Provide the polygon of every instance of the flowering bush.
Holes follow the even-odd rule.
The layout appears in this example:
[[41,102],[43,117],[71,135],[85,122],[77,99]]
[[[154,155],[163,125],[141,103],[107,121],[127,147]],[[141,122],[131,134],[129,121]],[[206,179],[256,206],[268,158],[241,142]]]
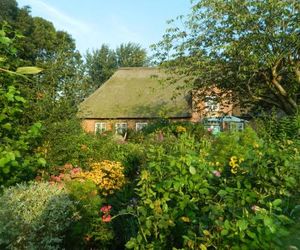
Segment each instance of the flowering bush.
[[199,141],[185,133],[179,136],[177,143],[168,148],[163,144],[150,147],[148,151],[148,162],[141,172],[137,190],[139,201],[136,212],[140,225],[139,233],[126,244],[128,248],[138,248],[142,246],[146,248],[163,249],[171,247],[175,249],[206,249],[211,248],[234,249],[273,249],[280,245],[279,239],[286,233],[285,226],[291,222],[289,215],[292,208],[291,200],[299,194],[300,172],[299,168],[300,158],[297,142],[283,141],[279,144],[260,139],[253,130],[249,129],[243,132],[224,133],[215,138],[205,139]]
[[76,205],[76,210],[77,208],[79,218],[77,221],[73,222],[67,235],[67,240],[65,245],[66,249],[95,249],[97,246],[97,249],[105,249],[110,244],[113,237],[113,233],[110,225],[103,223],[99,210],[102,205],[103,201],[98,194],[98,190],[96,185],[93,181],[89,180],[81,180],[73,179],[66,182],[66,189],[68,190],[70,198],[73,200]]
[[120,162],[116,162],[107,160],[100,162],[91,164],[91,170],[89,171],[78,172],[77,177],[85,179],[92,180],[97,186],[101,194],[105,196],[112,194],[117,190],[121,189],[125,183],[124,167],[122,166]]

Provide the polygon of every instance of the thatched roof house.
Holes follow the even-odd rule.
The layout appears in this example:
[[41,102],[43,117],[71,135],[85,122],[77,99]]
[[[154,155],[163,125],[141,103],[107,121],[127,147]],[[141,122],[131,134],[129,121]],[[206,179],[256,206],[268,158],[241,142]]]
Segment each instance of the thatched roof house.
[[107,81],[90,96],[80,104],[78,116],[83,119],[83,124],[86,130],[91,132],[98,128],[102,130],[107,129],[112,129],[114,124],[127,123],[128,127],[135,128],[137,123],[145,123],[149,120],[164,116],[173,119],[190,119],[192,115],[191,106],[191,100],[190,93],[187,89],[179,95],[174,95],[176,88],[179,84],[168,85],[164,84],[162,80],[167,77],[163,72],[156,68],[136,67],[138,68],[121,68],[115,72],[111,78]]
[[116,71],[111,78],[107,81],[90,96],[80,104],[78,116],[83,120],[83,126],[86,131],[90,132],[108,130],[124,131],[128,128],[139,129],[146,125],[149,121],[157,118],[164,117],[176,120],[189,120],[198,121],[200,118],[199,114],[196,114],[192,107],[192,99],[190,89],[181,89],[179,93],[176,89],[182,84],[179,82],[175,84],[163,84],[163,80],[168,76],[157,68],[133,67],[135,68],[121,68]]

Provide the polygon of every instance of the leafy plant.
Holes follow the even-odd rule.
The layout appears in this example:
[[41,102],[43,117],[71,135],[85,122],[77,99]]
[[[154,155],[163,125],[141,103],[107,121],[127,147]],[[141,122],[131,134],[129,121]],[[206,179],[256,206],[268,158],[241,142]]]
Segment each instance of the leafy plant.
[[76,208],[78,212],[79,218],[78,220],[73,222],[70,228],[66,238],[65,245],[68,249],[89,249],[93,247],[104,249],[109,245],[113,237],[113,233],[110,225],[105,224],[101,219],[100,214],[100,209],[102,205],[103,201],[98,194],[98,190],[96,185],[93,181],[89,180],[83,181],[76,180],[66,181],[66,187],[69,192],[70,197],[74,202],[76,204]]
[[6,61],[8,57],[14,55],[15,50],[12,46],[13,40],[5,36],[7,27],[0,30],[0,70],[6,73],[1,75],[0,92],[0,138],[1,142],[0,149],[0,185],[8,186],[16,183],[22,181],[33,179],[38,168],[45,165],[45,160],[38,154],[34,151],[38,145],[40,137],[41,123],[37,122],[32,124],[27,124],[23,122],[24,118],[24,112],[28,106],[28,102],[22,95],[19,89],[14,85],[18,78],[19,79],[21,74],[31,74],[39,72],[41,70],[34,67],[19,68],[16,72],[12,71],[8,62]]
[[70,200],[69,196],[65,189],[58,188],[58,186],[47,183],[33,183],[27,184],[19,184],[16,186],[4,189],[0,199],[0,245],[2,249],[58,249],[62,247],[66,232],[71,224],[76,218],[74,202]]
[[148,160],[141,172],[137,189],[139,201],[135,212],[140,222],[139,233],[126,244],[127,248],[142,249],[154,248],[163,249],[206,249],[210,248],[243,249],[279,248],[280,243],[279,238],[287,233],[285,226],[292,223],[289,213],[295,204],[291,202],[295,196],[299,195],[298,188],[300,173],[298,168],[300,157],[296,142],[285,141],[281,144],[266,142],[258,137],[253,130],[249,129],[243,132],[223,133],[216,138],[205,138],[201,141],[195,140],[193,136],[184,133],[179,135],[177,141],[170,146],[162,144],[149,147],[147,155]]

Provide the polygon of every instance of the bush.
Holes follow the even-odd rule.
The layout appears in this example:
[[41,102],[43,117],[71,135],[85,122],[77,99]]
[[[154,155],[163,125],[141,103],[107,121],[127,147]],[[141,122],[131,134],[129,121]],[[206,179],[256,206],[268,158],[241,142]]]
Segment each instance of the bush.
[[95,183],[89,180],[84,181],[72,180],[65,183],[70,195],[71,199],[75,202],[78,213],[79,213],[80,219],[72,223],[69,231],[67,236],[66,245],[65,245],[67,249],[89,249],[97,247],[97,249],[106,249],[110,242],[113,238],[113,233],[111,229],[111,226],[101,221],[100,210],[103,201],[98,194],[97,187]]
[[243,132],[223,133],[216,138],[203,139],[199,141],[186,133],[179,134],[176,142],[171,145],[160,144],[149,147],[147,155],[148,161],[141,172],[137,190],[139,200],[136,213],[140,226],[138,234],[127,243],[127,247],[139,249],[139,247],[159,249],[204,249],[211,248],[234,249],[275,249],[280,243],[277,238],[287,233],[284,226],[291,223],[290,212],[295,205],[292,201],[299,194],[300,172],[299,167],[300,159],[297,141],[284,140],[279,144],[260,139],[253,130],[248,129]]
[[75,211],[74,202],[71,201],[66,190],[60,189],[55,185],[51,185],[47,183],[34,183],[28,184],[20,184],[14,187],[6,188],[0,199],[0,249],[61,249],[66,232],[72,221],[75,221]]
[[89,171],[79,172],[77,175],[78,178],[82,178],[85,180],[90,180],[94,182],[96,184],[100,194],[106,196],[112,194],[117,190],[121,189],[125,182],[124,168],[121,164],[120,162],[115,162],[106,160],[106,161],[99,162],[91,164],[91,170]]
[[47,125],[47,130],[44,131],[44,145],[39,149],[41,153],[43,153],[49,165],[62,165],[68,162],[77,165],[84,166],[88,160],[90,156],[89,152],[88,145],[92,143],[94,138],[89,135],[84,133],[83,129],[81,128],[80,121],[76,119],[70,119],[72,120],[67,120],[55,122]]

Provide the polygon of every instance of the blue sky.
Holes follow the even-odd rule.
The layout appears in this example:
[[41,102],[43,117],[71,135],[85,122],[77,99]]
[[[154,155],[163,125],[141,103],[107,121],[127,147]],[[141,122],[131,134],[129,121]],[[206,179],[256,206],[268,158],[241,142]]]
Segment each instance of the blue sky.
[[58,30],[68,31],[76,41],[77,48],[83,53],[88,49],[94,49],[99,48],[103,43],[107,44],[113,49],[120,44],[129,41],[141,44],[145,48],[150,52],[149,45],[160,41],[167,27],[166,21],[180,15],[189,13],[191,5],[190,0],[17,0],[19,7],[26,5],[31,6],[32,16],[40,16],[52,22]]

